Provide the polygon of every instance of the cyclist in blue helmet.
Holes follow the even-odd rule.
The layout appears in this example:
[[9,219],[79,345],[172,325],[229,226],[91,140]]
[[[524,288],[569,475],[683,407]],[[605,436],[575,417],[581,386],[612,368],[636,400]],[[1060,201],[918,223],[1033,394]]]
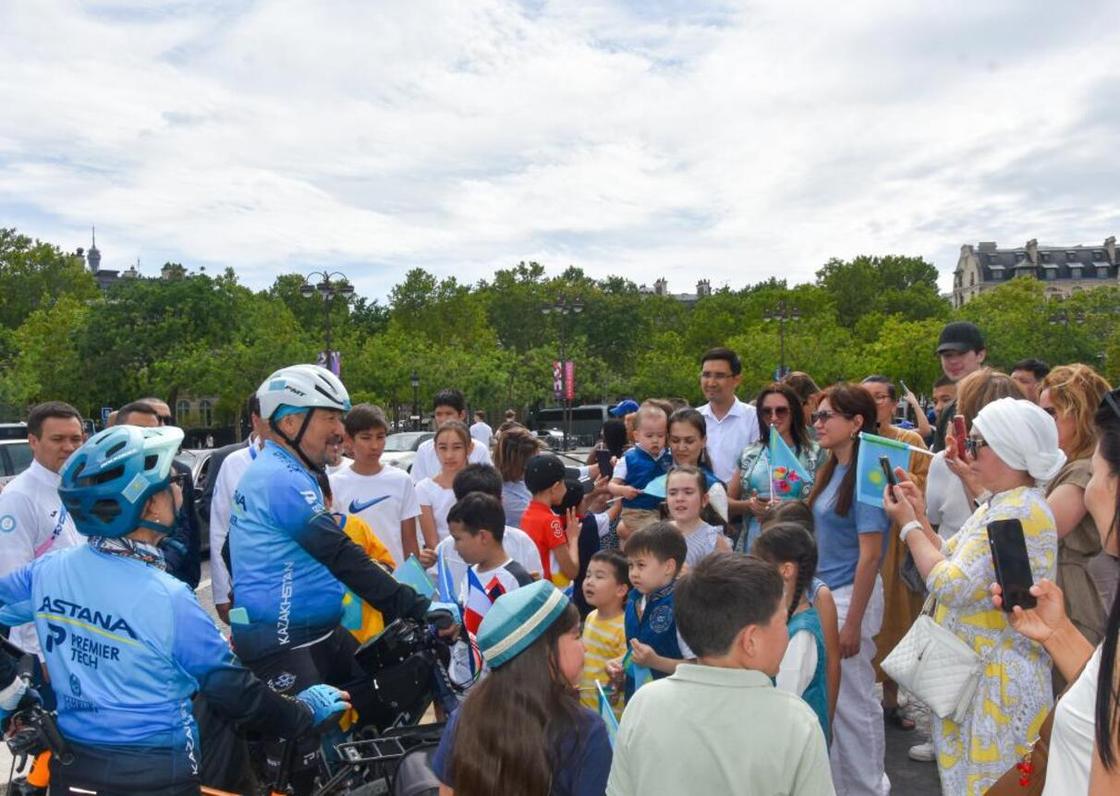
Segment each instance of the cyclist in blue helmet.
[[171,472],[171,461],[184,438],[181,429],[117,426],[94,435],[68,459],[61,472],[60,497],[88,543],[46,555],[0,579],[0,604],[30,609],[57,703],[59,730],[75,752],[75,761],[67,766],[51,761],[51,793],[175,795],[199,793],[199,738],[191,710],[191,697],[198,692],[221,705],[225,714],[273,736],[299,737],[347,706],[347,695],[329,686],[314,686],[289,699],[274,692],[242,665],[187,586],[166,574],[158,542],[172,531],[182,492]]
[[[342,599],[347,588],[382,613],[387,624],[402,616],[424,621],[430,602],[385,572],[345,535],[325,505],[319,483],[330,447],[341,442],[343,414],[351,408],[347,390],[332,372],[314,365],[296,365],[276,371],[265,380],[258,392],[262,419],[269,424],[269,439],[238,482],[232,501],[229,538],[233,601],[229,616],[234,647],[256,674],[281,693],[294,693],[314,683],[324,682],[350,689],[358,714],[364,713],[363,695],[376,696],[357,684],[369,680],[352,657],[358,643],[342,625]],[[314,765],[315,739],[305,739],[300,748],[301,767],[292,776],[297,793],[307,788],[309,768]],[[265,755],[270,768],[278,766],[278,757],[270,752]]]

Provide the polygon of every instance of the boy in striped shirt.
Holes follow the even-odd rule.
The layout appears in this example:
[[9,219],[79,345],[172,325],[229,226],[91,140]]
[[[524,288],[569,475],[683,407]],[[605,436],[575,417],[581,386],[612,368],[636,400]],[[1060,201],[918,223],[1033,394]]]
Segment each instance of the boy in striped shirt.
[[584,664],[580,685],[580,698],[583,705],[594,710],[598,710],[597,681],[611,694],[612,705],[616,715],[620,717],[623,707],[620,688],[608,691],[612,684],[607,669],[608,661],[623,657],[627,650],[624,620],[624,606],[630,587],[628,574],[629,566],[628,559],[616,550],[601,550],[592,556],[582,585],[583,593],[587,603],[594,608],[585,619],[582,636],[585,652]]

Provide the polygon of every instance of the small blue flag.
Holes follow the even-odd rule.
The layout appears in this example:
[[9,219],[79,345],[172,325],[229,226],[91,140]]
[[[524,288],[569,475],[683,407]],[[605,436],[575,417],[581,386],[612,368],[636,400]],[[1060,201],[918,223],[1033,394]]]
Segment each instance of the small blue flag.
[[441,602],[458,604],[458,596],[455,589],[449,566],[445,560],[444,551],[441,546],[437,552],[437,591]]
[[634,684],[634,691],[650,681],[654,680],[650,669],[635,662],[632,656],[632,650],[628,650],[623,660],[623,670],[629,674]]
[[414,555],[410,555],[404,563],[394,571],[393,576],[398,582],[412,587],[418,593],[430,599],[437,591],[418,560]]
[[808,472],[774,426],[772,424],[769,435],[769,459],[770,465],[771,497],[780,500],[795,500],[807,497],[812,486],[812,480]]
[[887,482],[879,461],[880,456],[887,456],[890,460],[892,469],[900,467],[907,471],[910,460],[910,447],[905,443],[879,436],[861,432],[856,469],[856,496],[859,501],[879,508],[883,507],[883,495]]
[[610,745],[614,748],[619,725],[617,718],[601,683],[596,680],[596,687],[598,698],[598,711],[606,726]]

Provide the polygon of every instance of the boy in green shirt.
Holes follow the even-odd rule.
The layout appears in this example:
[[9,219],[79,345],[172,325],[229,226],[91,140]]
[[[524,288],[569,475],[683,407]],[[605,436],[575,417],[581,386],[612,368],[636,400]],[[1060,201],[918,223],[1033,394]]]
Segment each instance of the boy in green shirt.
[[687,793],[738,793],[813,796],[834,794],[824,736],[816,716],[801,698],[772,686],[788,641],[786,629],[787,610],[781,577],[772,565],[740,554],[707,556],[680,579],[675,590],[675,618],[681,635],[697,657],[697,663],[680,663],[673,675],[641,687],[626,707],[617,738],[607,790],[608,796],[654,796]]

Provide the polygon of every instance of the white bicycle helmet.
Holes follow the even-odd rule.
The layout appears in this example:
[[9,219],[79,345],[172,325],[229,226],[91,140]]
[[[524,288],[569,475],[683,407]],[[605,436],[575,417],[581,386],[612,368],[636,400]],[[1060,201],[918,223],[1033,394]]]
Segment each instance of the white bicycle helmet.
[[316,408],[332,409],[345,412],[352,408],[348,392],[340,379],[328,370],[317,365],[304,364],[290,366],[277,370],[264,381],[257,392],[262,419],[271,420],[282,407],[290,407],[290,411],[281,414],[294,413]]
[[[307,364],[285,367],[275,372],[266,379],[257,392],[261,417],[267,421],[273,433],[290,446],[293,450],[314,473],[322,472],[324,464],[311,461],[300,445],[316,408],[348,412],[352,406],[347,390],[338,377],[328,370],[319,366]],[[277,423],[287,414],[301,414],[305,416],[295,437],[289,437]]]

